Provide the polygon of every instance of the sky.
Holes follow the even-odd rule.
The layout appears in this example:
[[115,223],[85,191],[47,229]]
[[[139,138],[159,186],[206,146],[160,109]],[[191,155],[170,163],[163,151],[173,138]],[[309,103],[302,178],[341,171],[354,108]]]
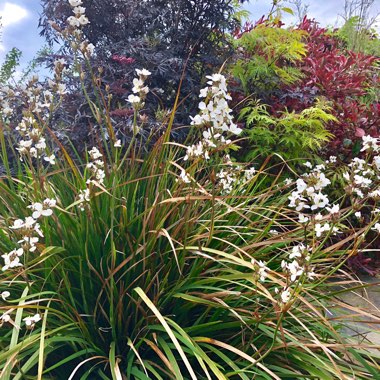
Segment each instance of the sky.
[[[12,47],[16,47],[23,52],[22,63],[24,65],[31,60],[43,45],[44,41],[40,36],[37,28],[39,15],[41,12],[40,0],[0,0],[0,13],[2,28],[0,36],[0,64],[4,61],[5,55]],[[309,4],[309,16],[313,17],[323,25],[336,25],[338,21],[338,15],[343,12],[344,0],[304,0],[306,4]],[[271,0],[251,0],[246,7],[251,13],[251,19],[256,20],[267,13],[271,7]],[[378,6],[373,8],[374,13],[380,12],[380,0],[377,0]]]

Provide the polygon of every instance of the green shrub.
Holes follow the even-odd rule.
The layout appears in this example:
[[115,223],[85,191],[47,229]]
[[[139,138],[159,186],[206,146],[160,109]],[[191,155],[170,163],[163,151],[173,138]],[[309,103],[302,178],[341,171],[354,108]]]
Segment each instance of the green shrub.
[[306,54],[306,46],[303,40],[305,33],[300,30],[282,28],[275,23],[279,20],[273,22],[269,21],[260,23],[248,32],[244,33],[234,41],[236,52],[236,57],[232,69],[233,76],[239,80],[246,95],[249,95],[253,93],[261,99],[265,99],[284,84],[293,84],[302,77],[301,71],[293,65],[294,63],[303,59]]
[[267,109],[266,105],[253,101],[249,105],[241,110],[240,115],[240,119],[245,121],[247,127],[246,132],[249,138],[250,144],[250,149],[247,155],[247,159],[251,160],[258,155],[265,157],[270,155],[274,152],[287,160],[303,158],[307,158],[316,153],[322,147],[324,143],[330,140],[333,136],[326,128],[326,124],[330,121],[336,121],[335,117],[330,114],[331,108],[319,100],[314,107],[304,109],[304,110],[298,113],[294,112],[284,112],[281,116],[277,117],[270,114]]

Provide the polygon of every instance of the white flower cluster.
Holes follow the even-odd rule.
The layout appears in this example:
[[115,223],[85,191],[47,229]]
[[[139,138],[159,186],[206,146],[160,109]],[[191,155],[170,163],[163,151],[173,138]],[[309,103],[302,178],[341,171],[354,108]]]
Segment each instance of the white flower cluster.
[[70,5],[73,9],[72,9],[75,16],[72,16],[68,17],[67,21],[72,27],[79,28],[86,25],[90,23],[88,19],[85,15],[85,12],[86,8],[82,7],[82,0],[68,0]]
[[251,262],[254,268],[255,278],[261,282],[264,282],[266,279],[267,278],[269,269],[264,261],[252,259]]
[[47,148],[46,141],[42,134],[42,132],[35,118],[30,116],[31,117],[23,117],[22,121],[18,125],[16,129],[19,133],[21,137],[18,143],[18,147],[16,149],[20,155],[20,160],[23,161],[23,156],[28,156],[32,158],[41,158],[44,154],[44,160],[50,164],[55,164],[55,158],[54,154],[46,154]]
[[94,184],[103,184],[105,176],[104,165],[103,157],[99,150],[95,147],[94,147],[88,152],[92,161],[87,164],[87,169],[89,169],[92,174],[92,179],[87,179],[87,184],[93,183]]
[[80,28],[89,24],[90,22],[85,14],[86,8],[82,6],[82,0],[68,0],[70,5],[71,5],[74,16],[69,16],[67,20],[68,24],[74,29],[73,33],[72,33],[76,40],[77,41],[72,42],[72,46],[74,50],[79,49],[86,58],[90,58],[94,54],[95,46],[83,37],[83,33]]
[[12,319],[10,314],[12,310],[8,310],[0,316],[0,327],[1,327],[6,323],[13,323]]
[[81,211],[85,211],[83,205],[90,203],[91,196],[90,185],[92,184],[96,186],[103,185],[105,177],[104,165],[103,156],[98,149],[98,148],[94,147],[88,152],[91,160],[91,162],[88,162],[86,166],[89,170],[92,176],[86,181],[87,188],[79,191],[78,198],[79,202]]
[[191,125],[198,126],[207,125],[215,129],[219,129],[225,132],[231,132],[232,134],[239,135],[242,131],[233,121],[232,111],[229,106],[227,101],[232,99],[231,98],[227,91],[226,80],[224,76],[220,74],[214,74],[211,76],[207,76],[209,86],[200,90],[200,98],[205,98],[205,101],[201,101],[199,104],[199,114],[191,118]]
[[[242,166],[234,164],[231,160],[230,156],[227,153],[223,158],[223,167],[215,176],[217,180],[217,184],[220,188],[222,193],[227,194],[231,193],[234,186],[244,184],[251,181],[254,177],[256,173],[255,167],[251,167],[248,169],[242,170]],[[190,183],[191,181],[189,176],[184,169],[182,169],[178,180],[185,183]],[[246,190],[242,190],[243,192]]]
[[54,106],[54,99],[53,92],[59,92],[44,89],[38,82],[38,76],[34,75],[27,83],[19,85],[12,89],[8,87],[0,88],[0,99],[8,99],[11,103],[15,105],[15,109],[22,105],[23,117],[15,128],[18,132],[20,136],[17,149],[20,155],[21,162],[26,154],[31,158],[39,158],[44,157],[45,161],[51,164],[55,164],[55,159],[54,155],[48,154],[46,141],[43,135],[40,125],[47,121]]
[[232,170],[227,170],[221,169],[216,175],[219,181],[219,183],[222,189],[222,192],[228,194],[233,190],[233,186],[237,179],[236,176],[235,172]]
[[363,146],[361,151],[365,152],[371,157],[372,154],[372,163],[370,159],[365,160],[360,158],[354,158],[349,165],[350,170],[343,173],[343,178],[348,183],[347,192],[358,199],[362,199],[368,196],[376,200],[380,200],[380,192],[379,188],[380,184],[380,154],[379,156],[380,148],[379,139],[373,138],[370,136],[363,136]]
[[186,156],[185,154],[184,161],[190,160],[188,159],[193,158],[202,158],[207,160],[210,159],[210,155],[209,150],[215,148],[230,145],[232,141],[230,139],[226,139],[222,134],[217,132],[212,127],[203,132],[203,139],[197,143],[187,147]]
[[310,265],[311,258],[312,248],[301,243],[301,244],[292,247],[292,249],[288,256],[289,261],[283,260],[281,264],[282,269],[286,275],[287,281],[287,285],[282,289],[280,294],[281,302],[284,304],[288,303],[291,297],[293,291],[292,287],[297,286],[300,278],[304,275],[310,280],[314,279],[315,275],[314,270]]
[[[38,313],[32,316],[26,317],[23,320],[27,329],[29,330],[34,328],[35,324],[41,321],[41,317]],[[5,323],[9,323],[15,326],[19,329],[20,327],[15,325],[15,323],[12,319],[11,314],[14,309],[9,309],[0,316],[0,327],[2,327]]]
[[191,117],[191,125],[196,126],[206,126],[207,130],[203,131],[203,138],[197,143],[187,147],[186,155],[184,157],[185,161],[196,158],[210,159],[210,152],[212,149],[227,148],[233,141],[223,136],[223,132],[229,132],[238,136],[242,131],[233,121],[232,111],[228,105],[227,100],[231,100],[231,96],[227,93],[226,80],[224,76],[220,74],[215,74],[211,76],[207,76],[209,86],[200,91],[200,97],[206,99],[199,103],[200,113],[194,117]]
[[26,82],[13,86],[8,85],[0,87],[0,114],[4,117],[10,117],[13,115],[14,111],[18,105],[22,104],[24,109],[29,111],[27,113],[39,113],[39,117],[45,120],[49,109],[51,107],[52,95],[49,91],[44,91],[43,87],[38,82],[38,75],[35,74]]
[[[331,182],[322,171],[327,168],[323,164],[313,167],[311,165],[305,165],[311,169],[309,173],[305,173],[296,182],[297,189],[288,197],[289,201],[289,206],[296,209],[299,213],[298,216],[300,224],[304,224],[313,223],[315,235],[318,239],[326,232],[338,233],[339,229],[325,220],[328,219],[335,221],[339,215],[340,209],[339,205],[336,204],[329,208],[330,201],[327,195],[322,192]],[[332,163],[335,161],[333,157],[327,163]]]
[[40,224],[36,221],[42,217],[47,217],[52,215],[53,211],[52,209],[56,207],[56,200],[47,198],[41,203],[37,202],[27,207],[33,211],[32,216],[29,216],[24,219],[18,219],[14,221],[13,225],[9,227],[12,230],[17,231],[21,238],[18,242],[21,246],[21,247],[15,249],[8,253],[2,255],[4,262],[3,271],[22,266],[20,258],[22,257],[25,251],[34,252],[37,248],[36,244],[38,243],[40,237],[44,236],[40,228]]
[[88,188],[79,191],[78,198],[80,206],[80,210],[83,211],[85,210],[84,205],[86,204],[88,205],[91,199],[91,193],[89,188]]
[[[12,87],[8,86],[0,87],[0,114],[5,118],[11,117],[14,113],[14,109],[21,105],[25,111],[24,114],[29,116],[38,115],[38,119],[47,120],[53,105],[53,94],[51,91],[47,90],[40,84],[38,75],[33,75],[28,81]],[[14,108],[12,110],[11,103]]]
[[133,94],[129,95],[127,100],[132,106],[136,110],[141,109],[145,104],[144,102],[146,97],[149,92],[149,87],[144,83],[151,74],[151,72],[145,69],[136,69],[136,74],[137,72],[138,78],[133,78],[133,89],[132,87]]

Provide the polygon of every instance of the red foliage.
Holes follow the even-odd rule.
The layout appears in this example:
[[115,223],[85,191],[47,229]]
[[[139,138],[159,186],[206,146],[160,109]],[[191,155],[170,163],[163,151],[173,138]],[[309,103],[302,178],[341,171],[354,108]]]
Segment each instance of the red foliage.
[[114,55],[111,57],[113,61],[117,62],[124,65],[129,65],[134,63],[137,61],[134,58],[122,56],[116,55]]
[[330,34],[327,29],[321,28],[316,21],[305,18],[298,28],[307,32],[306,42],[308,53],[304,60],[297,64],[304,76],[303,80],[292,86],[284,87],[282,97],[272,96],[274,113],[286,109],[299,111],[310,106],[314,103],[316,97],[325,97],[332,105],[334,115],[339,121],[328,125],[335,138],[327,148],[327,153],[341,153],[343,157],[351,156],[354,142],[360,138],[363,133],[379,137],[380,121],[380,104],[376,102],[366,106],[361,97],[366,95],[369,87],[380,86],[380,78],[375,72],[374,67],[375,61],[380,62],[380,58],[352,52],[343,48],[339,39]]

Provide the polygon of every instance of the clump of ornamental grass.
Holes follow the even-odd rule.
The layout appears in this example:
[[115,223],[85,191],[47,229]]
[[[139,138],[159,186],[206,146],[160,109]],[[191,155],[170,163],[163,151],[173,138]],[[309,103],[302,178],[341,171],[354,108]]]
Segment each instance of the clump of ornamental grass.
[[[167,122],[166,132],[147,154],[140,150],[138,141],[142,132],[139,115],[143,111],[150,73],[138,69],[131,96],[127,100],[135,114],[131,142],[125,146],[116,138],[103,103],[91,104],[94,114],[104,122],[110,132],[95,146],[87,148],[85,157],[73,157],[60,145],[53,154],[48,119],[64,94],[53,93],[48,106],[36,108],[35,82],[25,88],[24,119],[15,122],[10,111],[2,112],[1,147],[3,164],[8,173],[1,178],[0,229],[1,270],[0,277],[0,374],[1,379],[267,379],[295,378],[346,379],[367,379],[379,372],[376,355],[367,350],[370,344],[358,346],[340,332],[336,322],[332,319],[328,302],[337,291],[325,281],[337,273],[350,255],[355,254],[366,236],[379,232],[378,200],[369,195],[379,179],[378,141],[366,139],[368,158],[360,173],[347,174],[344,178],[357,188],[367,187],[358,203],[373,208],[370,221],[354,230],[350,223],[354,209],[338,207],[343,200],[330,200],[325,192],[330,183],[322,166],[308,167],[298,180],[282,182],[281,169],[273,176],[269,159],[260,167],[241,165],[230,159],[229,152],[237,147],[236,137],[242,132],[233,121],[225,79],[220,73],[212,75],[200,95],[199,114],[192,119],[193,139],[187,146],[168,141],[174,115]],[[7,148],[10,144],[19,159],[17,173],[11,174]],[[19,136],[16,142],[7,138],[15,135],[3,132],[16,127]],[[84,10],[74,8],[75,17],[84,22]],[[343,241],[335,240],[340,233],[344,234]],[[71,0],[74,5],[80,6],[80,0]],[[78,23],[70,18],[71,26]]]

